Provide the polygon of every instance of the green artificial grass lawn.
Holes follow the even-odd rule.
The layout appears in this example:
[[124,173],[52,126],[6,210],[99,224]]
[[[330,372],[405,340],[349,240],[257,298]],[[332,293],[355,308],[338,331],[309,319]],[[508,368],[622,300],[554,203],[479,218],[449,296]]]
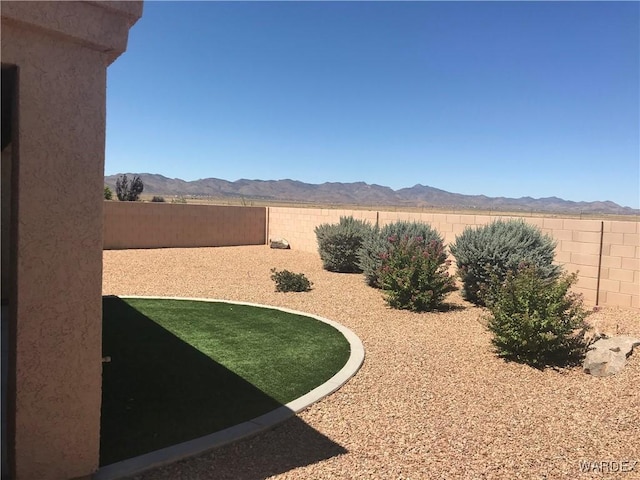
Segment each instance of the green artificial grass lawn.
[[342,334],[329,325],[309,317],[264,308],[215,302],[145,299],[123,299],[106,296],[103,300],[103,356],[111,356],[111,362],[103,364],[103,386],[100,465],[105,465],[212,433],[262,415],[307,393],[330,378],[344,366],[350,355],[349,344]]

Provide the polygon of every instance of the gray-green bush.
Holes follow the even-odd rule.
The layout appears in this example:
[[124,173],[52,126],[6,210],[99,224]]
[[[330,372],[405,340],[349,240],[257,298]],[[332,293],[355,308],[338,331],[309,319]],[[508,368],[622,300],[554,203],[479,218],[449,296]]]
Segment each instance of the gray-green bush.
[[364,239],[370,234],[372,227],[368,222],[350,217],[340,217],[339,224],[321,224],[315,228],[315,232],[318,244],[318,251],[323,264],[323,268],[329,271],[349,273],[359,273],[362,271],[358,265],[357,253],[361,246]]
[[483,294],[494,276],[501,282],[505,279],[508,271],[514,271],[522,264],[536,267],[539,275],[543,278],[550,279],[557,278],[561,271],[559,266],[553,264],[556,242],[549,236],[544,234],[536,227],[518,219],[504,221],[499,219],[490,224],[478,227],[467,227],[450,246],[450,250],[456,261],[458,275],[462,282],[462,294],[465,299],[479,305],[486,304]]
[[382,287],[379,277],[379,272],[383,259],[383,255],[387,254],[391,247],[391,238],[420,237],[422,244],[427,245],[433,241],[443,243],[441,235],[429,225],[425,223],[401,221],[397,221],[383,226],[372,228],[370,232],[363,240],[362,245],[357,254],[358,260],[358,265],[364,274],[367,284],[378,289]]

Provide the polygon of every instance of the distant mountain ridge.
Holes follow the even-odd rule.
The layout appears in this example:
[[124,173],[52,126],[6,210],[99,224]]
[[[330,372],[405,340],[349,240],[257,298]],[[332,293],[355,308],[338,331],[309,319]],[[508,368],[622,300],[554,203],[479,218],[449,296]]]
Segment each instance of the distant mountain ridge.
[[[578,202],[565,200],[555,197],[541,198],[523,197],[519,198],[489,197],[482,195],[468,195],[453,193],[432,187],[418,184],[412,187],[394,190],[389,187],[361,182],[346,183],[328,182],[321,184],[310,184],[290,179],[278,180],[255,180],[241,179],[233,182],[215,178],[209,178],[192,181],[168,178],[158,174],[140,173],[127,173],[128,178],[138,174],[144,183],[144,193],[169,196],[213,197],[218,198],[243,197],[249,199],[324,205],[392,206],[457,208],[487,210],[531,211],[548,212],[615,214],[620,215],[639,215],[640,210],[622,206],[610,201]],[[104,182],[115,191],[116,179],[123,174],[105,176]]]

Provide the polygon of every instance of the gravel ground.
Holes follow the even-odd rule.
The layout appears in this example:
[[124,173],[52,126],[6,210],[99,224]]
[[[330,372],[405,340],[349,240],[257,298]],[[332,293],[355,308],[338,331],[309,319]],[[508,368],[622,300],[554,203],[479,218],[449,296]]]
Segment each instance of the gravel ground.
[[[291,308],[331,318],[353,330],[365,344],[366,360],[359,373],[337,392],[271,430],[220,449],[136,476],[137,480],[264,479],[516,479],[640,478],[640,352],[636,351],[621,374],[599,379],[585,374],[578,368],[542,371],[501,360],[492,353],[489,335],[482,325],[483,310],[463,301],[455,291],[447,300],[454,306],[449,312],[420,314],[388,309],[380,292],[366,286],[361,275],[339,274],[323,271],[317,254],[259,246],[237,247],[104,251],[104,294],[183,296],[238,300]],[[640,316],[637,310],[604,307],[587,319],[601,331],[640,336]],[[272,267],[304,273],[315,284],[311,293],[276,293],[269,274]],[[637,460],[634,470],[623,473],[581,473],[580,461],[613,462],[608,470],[629,470]]]

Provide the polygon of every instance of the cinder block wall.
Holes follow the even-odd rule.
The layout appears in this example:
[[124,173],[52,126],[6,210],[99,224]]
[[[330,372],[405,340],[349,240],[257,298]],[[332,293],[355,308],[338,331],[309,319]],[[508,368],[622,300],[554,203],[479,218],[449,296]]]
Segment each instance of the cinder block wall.
[[104,249],[186,247],[252,245],[265,244],[266,209],[261,207],[224,206],[159,203],[125,202],[112,202],[104,201]]
[[[603,240],[598,304],[640,308],[640,223],[636,221],[585,220],[553,217],[522,217],[525,221],[536,226],[557,240],[556,260],[570,272],[578,272],[579,280],[574,289],[583,294],[587,304],[595,305],[597,292],[601,229]],[[315,226],[325,223],[337,223],[340,217],[352,215],[357,218],[382,225],[399,220],[426,222],[441,233],[446,243],[451,243],[466,227],[486,224],[498,218],[517,218],[501,216],[402,212],[273,207],[268,207],[268,239],[283,237],[291,243],[291,248],[317,253],[317,244],[314,231]]]

